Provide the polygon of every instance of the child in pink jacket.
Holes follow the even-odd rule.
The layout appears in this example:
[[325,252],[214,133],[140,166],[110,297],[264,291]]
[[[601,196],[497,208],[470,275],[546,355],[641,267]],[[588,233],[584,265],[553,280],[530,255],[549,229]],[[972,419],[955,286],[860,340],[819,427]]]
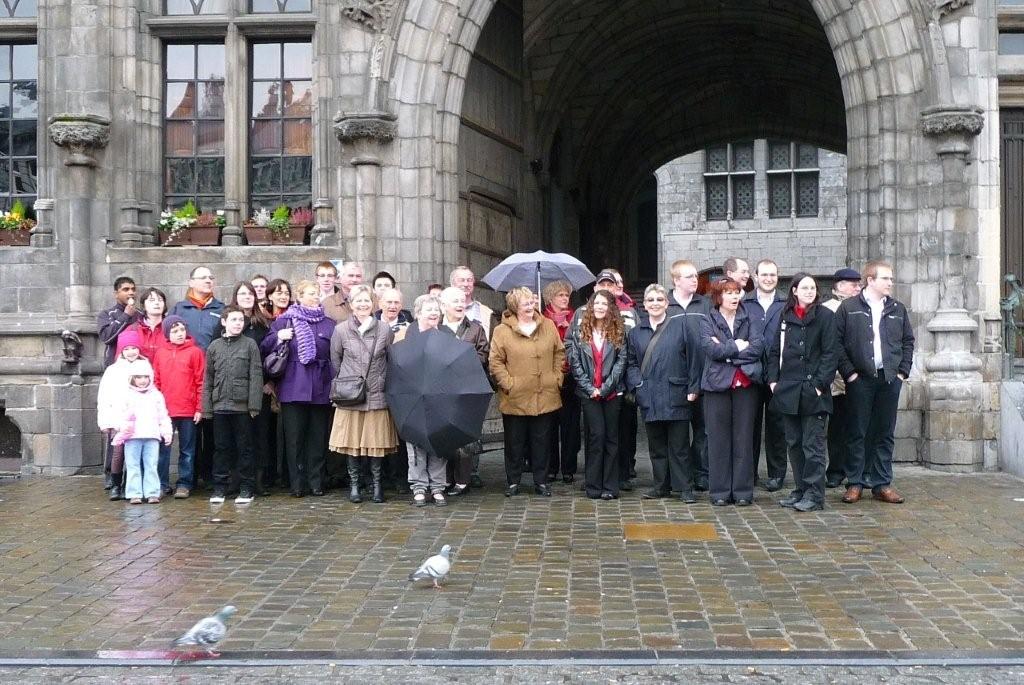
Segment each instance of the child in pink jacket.
[[127,384],[123,386],[123,402],[117,403],[122,407],[118,431],[112,441],[114,445],[123,444],[126,474],[125,496],[133,504],[141,504],[144,496],[150,504],[160,503],[161,489],[157,467],[160,441],[169,446],[172,441],[172,426],[164,398],[153,382],[153,369],[147,361],[140,359],[131,365]]

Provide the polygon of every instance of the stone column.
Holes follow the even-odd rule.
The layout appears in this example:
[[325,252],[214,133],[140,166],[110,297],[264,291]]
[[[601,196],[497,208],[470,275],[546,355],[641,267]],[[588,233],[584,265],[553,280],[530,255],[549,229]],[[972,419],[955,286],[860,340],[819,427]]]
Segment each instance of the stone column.
[[32,247],[54,247],[53,219],[52,215],[55,204],[53,199],[43,198],[37,199],[33,206],[36,213],[36,225],[32,230],[30,239]]
[[351,258],[367,263],[365,268],[372,269],[379,260],[378,237],[378,213],[377,208],[381,187],[382,147],[394,139],[397,130],[396,115],[382,111],[369,111],[371,112],[343,113],[335,118],[335,133],[342,145],[344,154],[356,169],[355,208],[355,244],[351,246],[348,254]]
[[68,223],[68,241],[67,252],[69,264],[68,301],[68,322],[90,324],[95,320],[95,312],[90,302],[90,289],[92,285],[92,265],[102,263],[105,258],[102,242],[103,229],[92,225],[92,207],[96,197],[96,168],[98,163],[93,153],[104,148],[109,141],[110,120],[104,117],[92,114],[59,114],[49,118],[49,138],[65,151],[64,165],[69,169],[62,176],[62,199],[66,203]]
[[936,223],[933,232],[922,238],[922,251],[941,258],[939,285],[939,307],[926,327],[934,337],[934,353],[924,362],[927,373],[924,463],[931,468],[950,471],[977,471],[983,469],[985,438],[984,415],[987,394],[982,372],[982,361],[973,351],[973,338],[978,332],[978,324],[965,307],[967,263],[977,255],[978,214],[971,204],[967,165],[973,139],[981,132],[984,122],[981,108],[961,105],[938,105],[922,111],[922,132],[933,140],[942,164],[942,206],[935,209]]

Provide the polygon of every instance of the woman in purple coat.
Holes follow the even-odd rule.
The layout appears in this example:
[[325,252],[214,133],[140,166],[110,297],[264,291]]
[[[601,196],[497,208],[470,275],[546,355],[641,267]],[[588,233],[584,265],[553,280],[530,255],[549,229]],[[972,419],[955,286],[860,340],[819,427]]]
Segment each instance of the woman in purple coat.
[[288,464],[292,497],[301,497],[308,492],[314,496],[323,496],[323,476],[327,437],[331,419],[330,386],[333,375],[330,359],[330,342],[336,323],[325,315],[320,302],[318,285],[312,281],[304,280],[295,287],[296,302],[275,320],[261,347],[265,356],[281,341],[287,341],[290,350],[284,374],[276,382],[278,399],[280,403],[285,456]]

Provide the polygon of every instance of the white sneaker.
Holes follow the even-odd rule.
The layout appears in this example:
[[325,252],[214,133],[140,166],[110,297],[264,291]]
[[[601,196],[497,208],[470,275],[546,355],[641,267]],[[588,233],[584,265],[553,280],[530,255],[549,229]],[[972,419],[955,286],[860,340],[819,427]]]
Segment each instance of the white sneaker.
[[220,504],[225,502],[225,495],[221,492],[218,491],[213,493],[209,500],[210,504]]
[[243,490],[234,500],[235,504],[246,504],[250,503],[254,500],[254,496],[251,492]]

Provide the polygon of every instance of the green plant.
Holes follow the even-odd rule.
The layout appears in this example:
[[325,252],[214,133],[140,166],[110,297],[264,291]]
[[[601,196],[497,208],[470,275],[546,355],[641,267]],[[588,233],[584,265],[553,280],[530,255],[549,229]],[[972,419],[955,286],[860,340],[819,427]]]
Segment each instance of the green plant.
[[16,200],[9,211],[4,212],[0,217],[0,230],[12,231],[32,229],[36,223],[33,219],[26,217],[27,210],[24,204],[21,200]]
[[271,232],[280,235],[287,234],[290,224],[290,210],[287,206],[282,204],[276,207],[267,225]]

